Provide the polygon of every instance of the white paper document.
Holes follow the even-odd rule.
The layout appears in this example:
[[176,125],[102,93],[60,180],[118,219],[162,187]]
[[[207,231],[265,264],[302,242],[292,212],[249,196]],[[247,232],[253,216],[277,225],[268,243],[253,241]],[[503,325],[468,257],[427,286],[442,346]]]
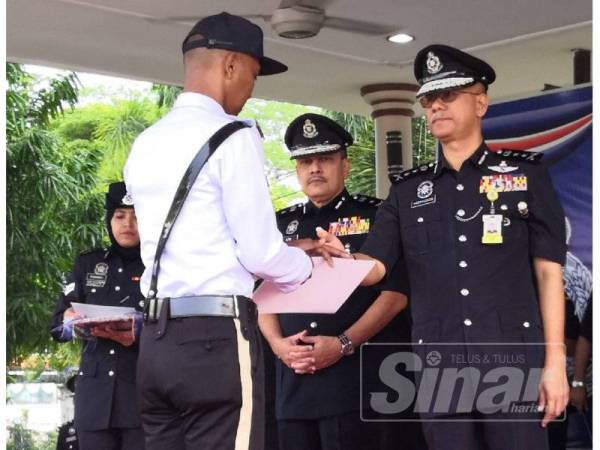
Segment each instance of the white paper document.
[[283,293],[273,284],[269,282],[263,282],[254,293],[253,299],[257,306],[259,313],[335,313],[348,298],[368,273],[374,265],[374,261],[334,258],[334,267],[330,267],[320,256],[313,258],[314,267],[311,278],[293,292]]
[[131,315],[135,313],[135,308],[129,307],[110,306],[90,304],[72,302],[71,305],[77,313],[87,318],[98,318],[115,317],[127,315]]

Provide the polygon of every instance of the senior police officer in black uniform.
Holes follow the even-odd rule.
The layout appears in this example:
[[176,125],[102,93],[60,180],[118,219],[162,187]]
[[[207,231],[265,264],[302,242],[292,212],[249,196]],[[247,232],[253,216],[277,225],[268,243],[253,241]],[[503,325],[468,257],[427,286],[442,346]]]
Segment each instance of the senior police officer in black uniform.
[[[362,422],[360,411],[360,356],[357,348],[385,327],[408,304],[404,293],[359,287],[335,314],[267,314],[259,316],[259,324],[264,335],[278,359],[276,367],[276,416],[278,420],[279,448],[287,450],[377,449],[379,440],[379,424]],[[364,241],[372,225],[380,199],[360,195],[350,195],[345,187],[345,180],[349,174],[350,166],[346,151],[353,142],[352,136],[336,122],[322,115],[308,113],[293,119],[286,132],[285,142],[296,162],[296,172],[303,191],[308,197],[309,202],[284,209],[277,213],[278,226],[286,241],[317,237],[317,226],[327,230],[341,240],[348,251],[357,251]]]
[[[133,336],[133,329],[122,331],[97,327],[92,332],[98,338],[85,341],[82,351],[80,366],[75,386],[75,426],[79,440],[79,448],[83,450],[144,449],[144,439],[136,402],[136,363],[138,355],[138,345]],[[139,280],[144,268],[140,257],[139,238],[133,205],[123,182],[111,184],[106,195],[106,224],[111,243],[109,248],[88,251],[79,256],[58,300],[51,324],[51,334],[56,341],[69,341],[72,337],[72,330],[68,325],[68,320],[77,316],[70,303],[75,302],[109,306],[132,307],[141,312],[143,301],[139,288]],[[67,319],[67,325],[63,325],[63,319]]]
[[[545,343],[545,348],[519,345],[511,354],[510,345],[503,346],[502,358],[493,359],[495,366],[502,370],[502,361],[518,360],[517,369],[544,368],[541,381],[533,386],[534,403],[544,407],[542,422],[520,421],[516,415],[502,416],[507,410],[496,409],[480,410],[477,403],[463,412],[462,408],[448,409],[445,416],[434,409],[423,411],[425,435],[430,449],[470,449],[547,448],[546,424],[565,409],[568,391],[565,369],[564,335],[564,303],[561,269],[565,256],[564,216],[546,169],[532,153],[507,151],[491,152],[483,140],[480,123],[488,107],[487,87],[495,80],[494,70],[485,62],[454,48],[442,45],[432,45],[421,50],[415,60],[415,74],[421,87],[417,95],[425,111],[430,131],[441,142],[437,161],[403,173],[380,208],[375,224],[357,258],[372,258],[377,264],[363,283],[367,285],[379,281],[402,256],[406,262],[409,276],[413,340],[417,354],[424,357],[432,342],[464,343],[460,357],[467,367],[481,369],[497,347],[478,343]],[[443,354],[441,360],[430,361],[441,370],[453,361]],[[450,392],[441,392],[451,397],[454,407],[459,399]],[[335,239],[330,235],[326,241],[334,243]]]

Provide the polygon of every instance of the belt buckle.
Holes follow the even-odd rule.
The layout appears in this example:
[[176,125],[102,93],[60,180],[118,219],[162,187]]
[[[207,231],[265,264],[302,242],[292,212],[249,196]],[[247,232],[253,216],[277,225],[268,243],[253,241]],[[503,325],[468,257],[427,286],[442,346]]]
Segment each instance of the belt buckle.
[[154,297],[155,298],[146,298],[144,306],[144,320],[151,322],[157,322],[159,317],[163,299],[159,299]]

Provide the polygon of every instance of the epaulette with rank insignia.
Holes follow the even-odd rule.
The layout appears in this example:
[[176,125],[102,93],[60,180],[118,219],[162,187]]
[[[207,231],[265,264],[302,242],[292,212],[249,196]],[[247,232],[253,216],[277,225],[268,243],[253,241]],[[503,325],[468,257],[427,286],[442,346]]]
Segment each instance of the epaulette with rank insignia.
[[540,160],[543,156],[543,152],[538,152],[519,150],[501,149],[496,151],[492,151],[491,153],[499,157],[515,160],[524,161],[531,161],[536,162]]
[[95,248],[84,251],[80,253],[80,256],[84,256],[90,254],[98,252],[105,252],[109,250],[107,248],[103,248],[99,247],[97,248]]
[[299,203],[283,209],[282,209],[276,212],[277,215],[283,215],[295,212],[296,211],[302,209],[303,204],[301,203]]
[[433,171],[435,168],[436,162],[429,162],[429,163],[421,165],[415,168],[409,169],[398,174],[392,175],[392,183],[398,183],[409,179],[417,175],[422,174]]
[[356,201],[360,203],[371,204],[369,205],[378,206],[382,201],[382,200],[376,197],[375,197],[359,194],[355,195],[352,195],[352,198]]

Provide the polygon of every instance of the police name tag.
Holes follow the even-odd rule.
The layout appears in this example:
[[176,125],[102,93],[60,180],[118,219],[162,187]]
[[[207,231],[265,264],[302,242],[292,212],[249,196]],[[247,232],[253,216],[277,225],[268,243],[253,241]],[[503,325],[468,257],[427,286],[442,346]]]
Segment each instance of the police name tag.
[[499,214],[486,214],[482,216],[483,220],[483,229],[482,244],[500,244],[503,242],[502,231],[503,216]]
[[107,279],[107,275],[102,275],[95,273],[87,273],[86,278],[86,286],[91,287],[103,287],[106,283]]

